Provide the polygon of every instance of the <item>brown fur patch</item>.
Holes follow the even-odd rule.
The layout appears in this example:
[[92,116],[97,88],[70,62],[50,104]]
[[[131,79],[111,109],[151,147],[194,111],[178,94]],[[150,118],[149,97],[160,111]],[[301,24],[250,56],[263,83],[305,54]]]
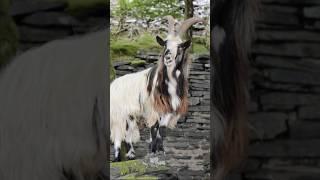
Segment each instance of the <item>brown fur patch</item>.
[[188,111],[188,99],[185,95],[181,100],[180,106],[178,108],[176,112],[179,114],[186,114]]
[[155,93],[154,96],[154,107],[157,112],[166,113],[172,112],[173,111],[170,103],[170,98],[168,95],[167,97],[162,94],[158,93]]

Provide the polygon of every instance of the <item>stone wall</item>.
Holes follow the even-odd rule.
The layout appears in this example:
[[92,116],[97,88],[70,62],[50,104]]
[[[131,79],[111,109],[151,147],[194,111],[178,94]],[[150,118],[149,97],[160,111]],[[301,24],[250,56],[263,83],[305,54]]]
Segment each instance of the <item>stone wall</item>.
[[[166,155],[167,163],[170,166],[180,179],[203,179],[206,175],[208,180],[209,171],[210,131],[210,94],[209,90],[210,84],[210,67],[209,56],[205,55],[194,57],[191,65],[189,81],[189,110],[187,116],[180,119],[176,128],[172,130],[167,129],[164,145]],[[114,66],[116,70],[117,77],[126,74],[136,72],[155,65],[155,64],[158,59],[158,54],[150,53],[146,55],[138,55],[137,57],[146,60],[146,64],[138,67],[134,67],[128,62],[115,62]],[[143,158],[149,151],[147,141],[150,137],[148,128],[144,128],[141,132],[141,142],[137,143],[135,146],[137,158]],[[113,157],[113,147],[111,150]]]
[[247,180],[294,180],[299,179],[303,180],[316,179],[320,179],[320,81],[320,1],[316,0],[262,0],[260,13],[260,17],[257,22],[257,39],[253,46],[254,48],[251,72],[252,76],[252,80],[250,89],[251,95],[250,116],[251,132],[251,145],[249,149],[249,158],[240,173],[236,173],[232,179]]
[[107,19],[106,21],[107,13],[105,7],[94,8],[92,11],[87,11],[82,14],[73,15],[68,10],[67,4],[65,3],[50,1],[22,0],[12,0],[11,7],[9,13],[14,18],[19,34],[19,46],[18,48],[20,52],[24,51],[33,47],[39,46],[45,43],[53,40],[65,38],[69,36],[87,33],[107,28]]

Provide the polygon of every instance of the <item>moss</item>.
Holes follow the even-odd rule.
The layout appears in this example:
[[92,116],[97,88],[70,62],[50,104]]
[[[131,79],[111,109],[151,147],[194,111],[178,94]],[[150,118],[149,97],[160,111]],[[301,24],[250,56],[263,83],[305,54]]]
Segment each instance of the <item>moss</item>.
[[155,176],[150,176],[144,175],[146,176],[139,176],[130,175],[126,176],[119,179],[128,180],[157,180],[159,179]]
[[114,67],[113,66],[109,66],[110,74],[110,81],[114,80],[116,75],[116,71]]
[[209,50],[203,45],[201,44],[194,43],[192,48],[192,52],[196,54],[199,54],[208,53]]
[[119,168],[120,170],[120,175],[125,175],[133,173],[137,173],[141,174],[146,172],[147,166],[140,161],[138,160],[133,160],[129,161],[117,162],[111,163],[111,167]]
[[148,33],[143,33],[145,34],[142,34],[138,37],[136,39],[132,40],[128,38],[123,35],[118,38],[112,39],[110,44],[110,48],[112,61],[119,60],[131,61],[135,60],[134,56],[136,55],[138,51],[143,51],[148,50],[146,51],[160,52],[161,48],[157,43],[155,39],[152,35]]
[[136,60],[131,61],[131,65],[135,67],[137,67],[142,66],[146,64],[146,62],[147,61],[138,59]]

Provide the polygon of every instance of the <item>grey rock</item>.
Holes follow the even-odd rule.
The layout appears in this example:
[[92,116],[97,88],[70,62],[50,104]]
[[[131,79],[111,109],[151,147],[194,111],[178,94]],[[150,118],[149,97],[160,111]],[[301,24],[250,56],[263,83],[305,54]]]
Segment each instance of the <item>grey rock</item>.
[[299,116],[299,119],[318,119],[319,121],[320,117],[320,105],[314,105],[312,106],[302,106],[301,109],[300,107],[298,112]]
[[250,120],[252,127],[253,132],[256,134],[256,138],[261,139],[270,139],[274,138],[278,135],[287,131],[286,122],[288,118],[286,114],[278,112],[262,112],[258,113],[250,114]]
[[305,17],[310,18],[318,18],[319,20],[320,16],[320,6],[316,6],[312,7],[306,7],[303,9],[303,13]]

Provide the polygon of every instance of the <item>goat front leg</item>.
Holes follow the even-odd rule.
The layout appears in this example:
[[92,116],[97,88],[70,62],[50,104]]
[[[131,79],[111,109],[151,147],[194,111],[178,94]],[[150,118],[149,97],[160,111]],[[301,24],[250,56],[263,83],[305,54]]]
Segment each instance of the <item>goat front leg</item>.
[[121,150],[120,152],[121,144],[121,140],[116,138],[114,142],[115,157],[114,162],[118,162],[121,161],[121,156],[120,154]]
[[163,137],[161,135],[162,131],[163,132],[159,126],[159,122],[156,122],[156,124],[152,126],[150,132],[151,142],[149,148],[150,148],[152,153],[155,153],[159,151],[164,151],[163,144]]

